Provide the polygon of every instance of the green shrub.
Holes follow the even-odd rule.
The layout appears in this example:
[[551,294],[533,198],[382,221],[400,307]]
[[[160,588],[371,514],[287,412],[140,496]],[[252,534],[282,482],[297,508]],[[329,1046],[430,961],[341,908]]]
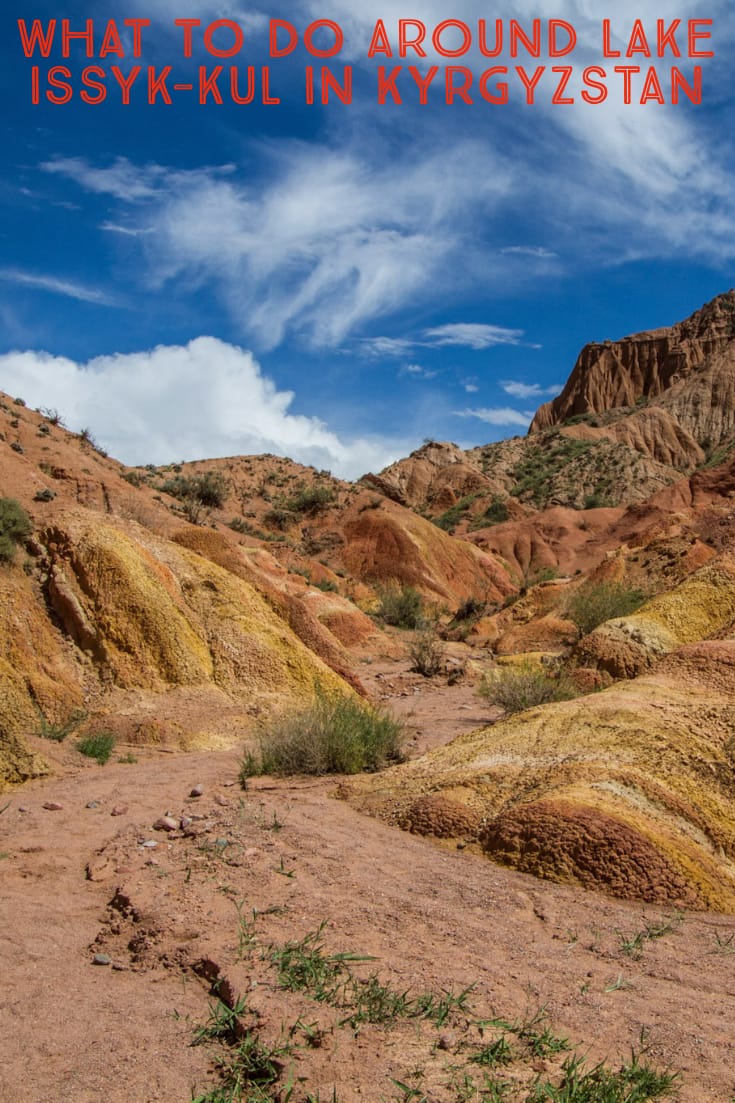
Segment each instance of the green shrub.
[[499,498],[494,498],[487,508],[482,518],[490,524],[502,523],[509,519],[509,512],[503,500]]
[[228,495],[228,483],[220,472],[208,472],[190,476],[179,475],[165,481],[158,489],[180,500],[187,519],[192,523],[196,524],[214,508],[222,507]]
[[284,503],[285,508],[294,513],[313,515],[324,509],[335,500],[335,490],[331,487],[322,487],[312,486],[300,490]]
[[32,528],[29,516],[17,500],[12,498],[1,498],[0,503],[0,561],[10,562],[14,557],[17,545],[23,542],[31,534]]
[[260,732],[260,755],[246,754],[240,773],[241,784],[246,787],[248,777],[258,774],[285,776],[296,774],[324,775],[334,773],[353,774],[368,770],[376,770],[391,762],[401,761],[402,725],[386,713],[355,697],[345,697],[317,686],[314,701],[305,707],[285,712],[275,718]]
[[586,583],[569,598],[566,609],[567,615],[578,627],[582,635],[586,635],[608,620],[629,615],[637,610],[647,598],[641,590],[627,588],[621,583],[610,582]]
[[99,732],[85,736],[77,741],[77,748],[81,754],[94,759],[101,765],[105,764],[109,759],[115,746],[115,738],[110,732]]
[[430,618],[421,620],[414,637],[407,647],[408,655],[412,662],[411,671],[426,677],[432,677],[440,672],[444,659],[444,648],[439,638],[437,619]]
[[491,704],[501,707],[510,715],[538,705],[565,700],[578,696],[578,692],[569,678],[562,673],[551,672],[530,661],[526,661],[516,666],[503,667],[490,674],[486,674],[481,681],[478,693]]
[[386,585],[376,587],[380,603],[375,615],[386,624],[401,628],[412,629],[418,627],[422,617],[423,607],[423,600],[421,595],[414,587],[394,581]]

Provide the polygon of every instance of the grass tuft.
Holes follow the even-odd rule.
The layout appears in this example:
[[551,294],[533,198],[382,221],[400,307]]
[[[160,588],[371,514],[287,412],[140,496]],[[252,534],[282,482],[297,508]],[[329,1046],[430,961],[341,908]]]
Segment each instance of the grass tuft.
[[87,757],[95,759],[101,766],[109,761],[115,745],[115,738],[110,732],[99,732],[85,736],[78,740],[76,746],[80,753]]
[[240,783],[246,789],[248,778],[259,774],[282,776],[295,775],[355,774],[364,771],[375,771],[389,763],[402,761],[403,727],[386,713],[357,698],[331,693],[317,686],[314,702],[304,707],[286,712],[275,718],[260,732],[260,755],[247,752],[241,765]]
[[530,661],[526,661],[516,666],[503,667],[483,677],[478,690],[481,696],[491,704],[501,707],[510,715],[532,707],[552,702],[566,700],[576,697],[580,694],[571,680],[562,673],[551,672]]

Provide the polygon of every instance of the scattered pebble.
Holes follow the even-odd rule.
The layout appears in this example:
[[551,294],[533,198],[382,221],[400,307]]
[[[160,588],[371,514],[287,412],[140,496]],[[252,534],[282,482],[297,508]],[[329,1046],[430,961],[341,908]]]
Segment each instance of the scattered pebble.
[[147,840],[141,844],[142,847],[148,849],[155,849],[158,845],[157,841],[153,840]]
[[213,799],[214,799],[214,803],[221,807],[229,807],[229,801],[225,797],[220,794],[216,794]]
[[93,960],[93,964],[101,966],[109,966],[111,963],[111,959],[109,955],[102,953],[95,953]]
[[154,829],[168,832],[175,831],[179,828],[179,824],[178,820],[169,815],[165,815],[156,820],[153,826]]
[[111,811],[111,816],[116,817],[121,816],[127,814],[128,810],[128,805],[115,805]]
[[183,816],[180,820],[180,826],[181,830],[185,830],[190,827],[193,821],[191,817],[187,816]]
[[99,802],[93,800],[86,803],[85,807],[88,809],[95,809],[99,807]]
[[43,807],[45,810],[54,811],[62,810],[64,806],[57,802],[52,801],[44,802]]
[[197,798],[202,796],[204,792],[204,787],[201,783],[191,789],[190,796],[193,798]]
[[20,805],[17,810],[21,813],[26,813],[30,811],[29,807],[24,805]]

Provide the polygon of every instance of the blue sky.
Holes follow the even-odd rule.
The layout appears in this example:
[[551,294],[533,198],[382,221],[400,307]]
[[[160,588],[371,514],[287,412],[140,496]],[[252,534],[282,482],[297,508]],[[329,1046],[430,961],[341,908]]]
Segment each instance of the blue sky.
[[[478,0],[462,0],[448,7],[437,0],[386,0],[379,9],[345,0],[298,0],[266,6],[187,0],[70,0],[62,12],[53,2],[22,0],[3,16],[0,79],[4,157],[0,174],[0,386],[36,406],[59,408],[71,428],[89,427],[109,452],[132,464],[264,451],[280,453],[352,477],[378,468],[433,436],[469,446],[525,432],[530,414],[563,384],[582,344],[675,322],[732,285],[735,233],[732,120],[735,19],[723,0],[670,3],[517,0],[491,12]],[[404,104],[376,104],[376,71],[385,59],[367,59],[367,47],[378,16],[394,37],[399,18],[422,19],[430,29],[443,20],[561,18],[578,30],[573,105],[550,106],[554,82],[545,74],[532,107],[515,81],[508,105],[447,103],[433,88],[425,107],[405,82]],[[609,17],[618,47],[638,17],[654,33],[657,18],[712,19],[713,59],[703,60],[703,105],[625,105],[612,76],[608,102],[595,108],[579,101],[579,73],[586,64],[616,65],[601,59],[601,20]],[[94,107],[79,100],[84,65],[174,67],[170,84],[217,64],[268,67],[280,105],[198,104],[193,93],[174,94],[172,105],[149,105],[137,87],[125,107],[109,74],[107,101]],[[16,19],[63,17],[77,26],[94,17],[99,42],[108,20],[148,16],[142,59],[114,57],[86,59],[79,45],[65,61],[56,45],[48,62],[41,58],[41,104],[31,103],[31,66],[21,49]],[[314,19],[334,19],[344,30],[346,45],[330,67],[353,66],[353,103],[306,106],[303,87],[305,65],[314,63],[301,46],[288,58],[268,58],[268,23],[285,17],[301,31]],[[175,18],[235,20],[246,33],[242,55],[220,62],[206,54],[195,31],[195,56],[185,62]],[[69,65],[75,95],[68,105],[52,105],[44,99],[45,71],[53,64]],[[465,64],[477,76],[492,64],[557,65],[546,58],[487,61],[474,50],[456,61],[430,55],[423,65]],[[673,60],[654,60],[663,76]],[[677,62],[689,76],[694,61]]]

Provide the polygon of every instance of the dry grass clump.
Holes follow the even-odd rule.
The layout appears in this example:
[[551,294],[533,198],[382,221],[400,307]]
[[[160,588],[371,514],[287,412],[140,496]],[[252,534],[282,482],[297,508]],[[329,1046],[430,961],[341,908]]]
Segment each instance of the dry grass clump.
[[356,697],[341,696],[318,687],[313,702],[303,707],[281,713],[260,731],[259,753],[246,752],[240,772],[241,784],[246,785],[248,777],[263,774],[282,776],[295,775],[354,774],[364,771],[375,771],[390,763],[402,761],[403,726],[385,712]]
[[628,588],[620,583],[610,582],[586,583],[570,597],[566,609],[566,615],[577,625],[583,637],[608,620],[627,616],[636,611],[646,601],[646,595],[640,590]]
[[491,704],[503,708],[507,714],[514,714],[536,706],[552,702],[567,700],[579,696],[579,692],[570,678],[562,671],[552,671],[530,661],[525,661],[515,666],[502,667],[498,670],[484,676],[478,690],[481,696]]

